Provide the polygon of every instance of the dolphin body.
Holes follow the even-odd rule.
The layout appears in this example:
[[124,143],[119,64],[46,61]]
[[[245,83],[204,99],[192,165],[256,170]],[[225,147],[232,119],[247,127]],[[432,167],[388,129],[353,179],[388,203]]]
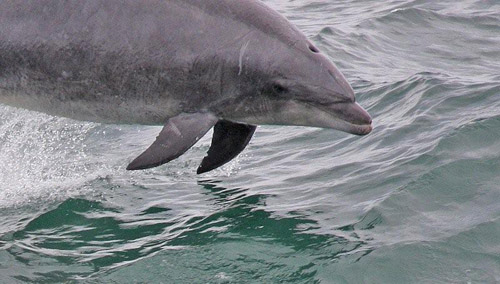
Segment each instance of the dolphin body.
[[165,125],[153,144],[142,154],[130,163],[127,169],[134,170],[156,167],[177,158],[190,148],[210,129],[214,127],[212,143],[197,172],[203,173],[223,165],[239,154],[249,142],[258,124],[311,126],[336,129],[358,135],[368,134],[372,129],[370,115],[355,102],[353,89],[331,61],[324,55],[294,26],[282,16],[258,0],[66,0],[40,0],[34,1],[0,1],[0,103],[73,119],[107,123],[128,124]]

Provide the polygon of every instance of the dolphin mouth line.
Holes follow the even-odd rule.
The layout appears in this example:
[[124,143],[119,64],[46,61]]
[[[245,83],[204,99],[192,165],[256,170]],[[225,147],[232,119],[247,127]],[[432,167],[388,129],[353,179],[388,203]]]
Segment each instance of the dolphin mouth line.
[[373,129],[372,123],[364,124],[357,124],[353,122],[348,121],[333,113],[331,109],[329,109],[327,105],[322,106],[312,106],[332,118],[331,125],[333,125],[329,128],[335,129],[346,132],[351,134],[364,136],[370,133]]
[[366,135],[370,133],[373,129],[373,128],[372,124],[361,124],[363,125],[354,124],[347,122],[348,123],[349,123],[352,128],[350,128],[354,131],[348,133],[359,135]]
[[[363,136],[369,134],[373,129],[373,128],[372,124],[356,124],[342,119],[337,116],[333,115],[335,122],[335,126],[331,128],[346,132],[351,134]],[[326,112],[327,114],[332,115],[331,113]]]

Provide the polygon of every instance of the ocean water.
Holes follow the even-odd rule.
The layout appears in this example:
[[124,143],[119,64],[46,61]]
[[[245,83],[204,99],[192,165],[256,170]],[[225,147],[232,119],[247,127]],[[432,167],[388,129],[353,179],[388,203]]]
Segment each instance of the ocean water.
[[107,125],[79,122],[0,105],[0,283],[413,283],[500,283],[500,2],[496,0],[410,0],[360,1],[265,0],[268,4],[282,13],[308,35],[337,65],[355,89],[359,103],[372,114],[375,128],[369,136],[359,137],[332,130],[299,127],[261,126],[247,149],[231,163],[206,175],[197,176],[194,171],[210,145],[210,133],[184,156],[162,167],[139,172],[126,172],[126,164],[149,145],[160,131],[159,127]]

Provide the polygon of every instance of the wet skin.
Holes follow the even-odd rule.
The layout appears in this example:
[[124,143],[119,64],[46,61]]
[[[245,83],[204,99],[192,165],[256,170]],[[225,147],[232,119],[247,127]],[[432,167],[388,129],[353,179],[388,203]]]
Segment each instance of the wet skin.
[[[167,130],[158,145],[178,145],[179,149],[172,153],[161,147],[146,155],[149,159],[139,161],[135,169],[157,166],[179,156],[200,138],[208,129],[217,124],[213,143],[222,143],[223,147],[212,144],[214,151],[207,157],[211,166],[226,162],[243,150],[258,124],[296,125],[331,128],[359,135],[368,134],[372,128],[370,115],[356,103],[352,88],[334,64],[313,45],[300,31],[279,14],[258,1],[231,0],[105,1],[69,1],[44,0],[38,1],[0,1],[0,103],[80,120],[110,123],[165,125]],[[194,132],[192,125],[201,120],[208,123]],[[240,139],[223,139],[226,134]],[[243,131],[230,131],[234,126]],[[150,155],[161,155],[159,160]]]

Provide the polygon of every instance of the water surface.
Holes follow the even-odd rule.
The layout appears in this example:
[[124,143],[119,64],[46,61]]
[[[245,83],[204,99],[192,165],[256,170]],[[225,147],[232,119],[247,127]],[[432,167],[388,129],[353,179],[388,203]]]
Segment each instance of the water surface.
[[161,130],[157,127],[104,125],[81,122],[0,106],[0,282],[158,283],[500,283],[500,2],[492,0],[435,1],[427,0],[403,1],[348,1],[266,0],[268,4],[285,15],[302,30],[335,62],[351,83],[359,101],[374,118],[374,131],[368,136],[358,137],[332,130],[298,127],[260,126],[249,147],[233,162],[208,174],[197,176],[195,170],[210,145],[210,133],[184,156],[162,167],[140,172],[125,172],[128,162],[147,147]]

